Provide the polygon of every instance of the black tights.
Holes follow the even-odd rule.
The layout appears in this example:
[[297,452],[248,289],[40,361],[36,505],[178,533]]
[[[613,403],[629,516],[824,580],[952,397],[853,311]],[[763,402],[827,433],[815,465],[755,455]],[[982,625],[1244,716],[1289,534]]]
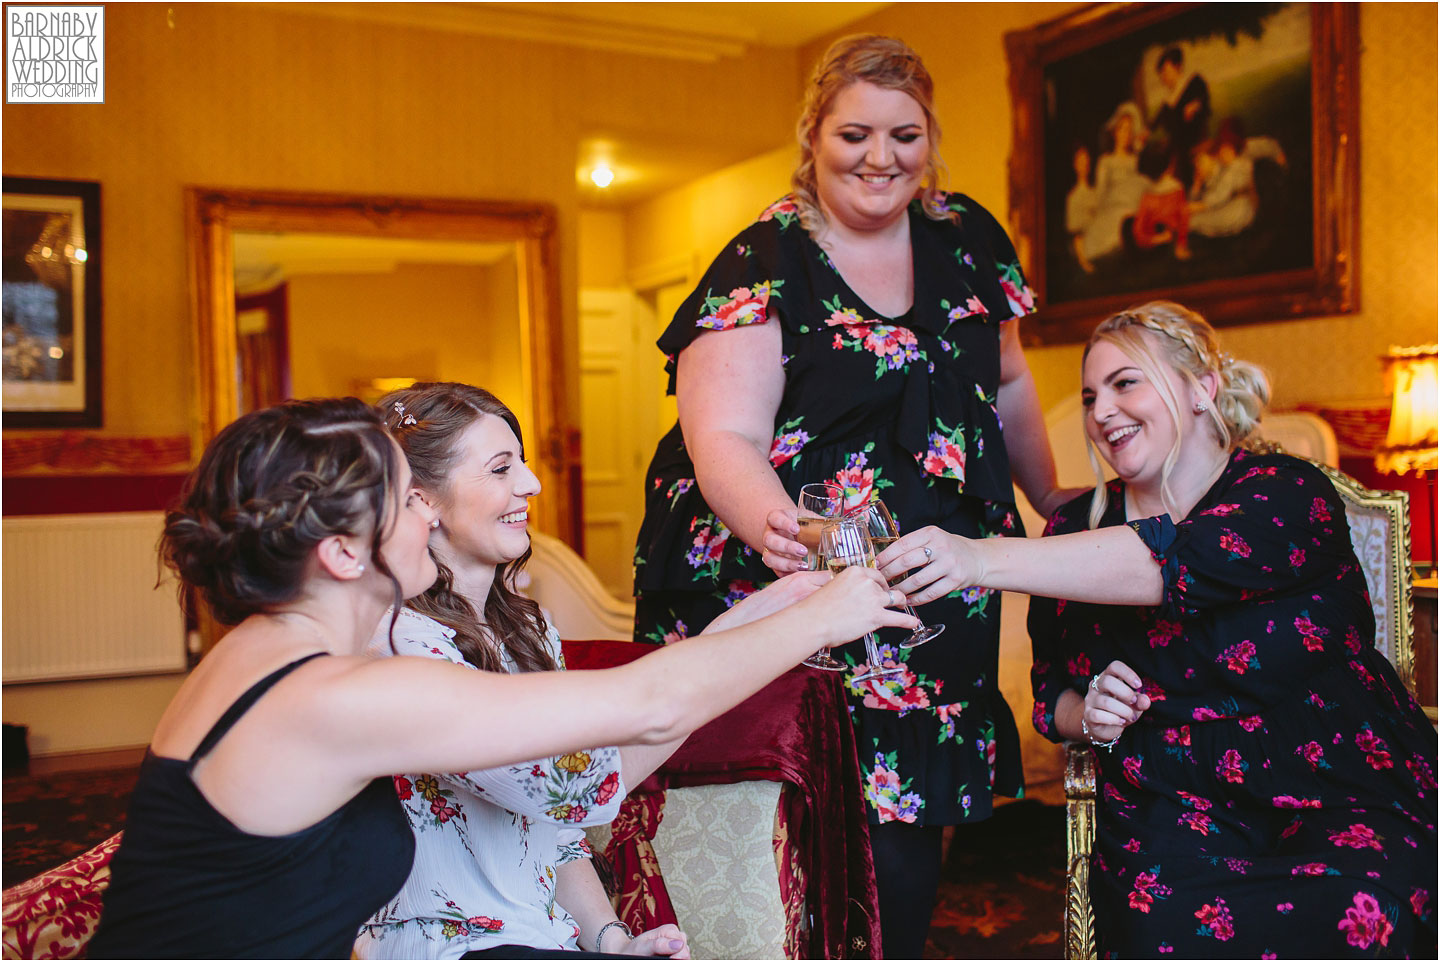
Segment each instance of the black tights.
[[943,826],[915,826],[899,822],[889,822],[870,829],[881,919],[882,945],[885,959],[921,959],[923,955],[940,878]]

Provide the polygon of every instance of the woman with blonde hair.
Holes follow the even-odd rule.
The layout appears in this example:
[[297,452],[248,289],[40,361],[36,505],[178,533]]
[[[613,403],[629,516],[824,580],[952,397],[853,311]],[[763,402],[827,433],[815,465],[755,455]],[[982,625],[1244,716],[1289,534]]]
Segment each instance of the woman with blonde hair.
[[1374,643],[1375,625],[1362,571],[1351,546],[1344,505],[1325,475],[1309,462],[1281,454],[1253,454],[1241,445],[1258,424],[1270,391],[1262,371],[1221,351],[1212,328],[1197,313],[1160,300],[1110,317],[1092,335],[1082,362],[1086,436],[1119,477],[1056,511],[1042,540],[1023,542],[968,542],[930,529],[905,537],[878,560],[889,575],[919,561],[928,546],[935,559],[900,585],[916,602],[968,584],[1030,592],[1035,727],[1049,738],[1085,739],[1097,745],[1098,824],[1091,875],[1099,950],[1115,957],[1400,956],[1435,956],[1436,733]]
[[879,624],[914,625],[914,618],[880,607],[898,599],[872,571],[845,572],[806,599],[769,618],[607,671],[503,676],[420,658],[371,659],[363,653],[384,613],[426,590],[437,576],[428,548],[434,514],[412,486],[409,466],[376,411],[356,399],[292,402],[249,414],[223,429],[207,447],[178,504],[166,517],[161,557],[231,630],[189,676],[160,720],[134,791],[90,956],[138,958],[348,958],[357,928],[405,882],[416,848],[391,775],[398,771],[467,771],[605,743],[665,744],[734,705],[822,644],[840,642]]
[[[881,496],[903,529],[933,524],[973,537],[1021,534],[1011,474],[1034,504],[1051,511],[1061,498],[1032,378],[1021,349],[1018,318],[1033,310],[1033,298],[1003,227],[972,198],[942,190],[932,79],[916,52],[896,38],[863,34],[836,41],[815,66],[797,127],[800,156],[789,193],[724,247],[660,339],[678,402],[679,422],[660,443],[647,475],[645,513],[636,553],[637,639],[659,642],[695,632],[761,583],[804,566],[807,550],[797,539],[797,499],[804,484],[829,481],[843,487],[848,508]],[[864,655],[851,645],[839,653],[852,666],[843,677],[853,712],[870,821],[885,954],[896,958],[922,955],[939,873],[942,828],[989,817],[993,795],[1016,795],[1022,788],[1017,729],[997,685],[1000,596],[974,591],[931,606],[926,619],[950,626],[942,640],[908,650],[882,636],[884,677],[858,679]]]

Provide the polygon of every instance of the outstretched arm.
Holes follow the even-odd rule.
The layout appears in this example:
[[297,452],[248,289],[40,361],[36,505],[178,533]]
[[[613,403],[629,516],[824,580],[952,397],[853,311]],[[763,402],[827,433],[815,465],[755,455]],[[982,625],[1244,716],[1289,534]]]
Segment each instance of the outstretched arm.
[[1144,543],[1128,525],[1035,539],[1011,538],[967,539],[930,526],[905,535],[877,558],[877,564],[886,576],[897,576],[907,569],[918,568],[898,586],[914,605],[937,599],[960,587],[980,586],[1089,603],[1125,605],[1158,605],[1162,602],[1163,582],[1161,570]]
[[[700,635],[705,635],[738,628],[783,610],[808,597],[830,580],[829,572],[800,572],[783,578],[750,595],[716,618]],[[688,736],[689,732],[657,745],[633,744],[620,747],[624,784],[629,788],[637,786],[676,751]]]

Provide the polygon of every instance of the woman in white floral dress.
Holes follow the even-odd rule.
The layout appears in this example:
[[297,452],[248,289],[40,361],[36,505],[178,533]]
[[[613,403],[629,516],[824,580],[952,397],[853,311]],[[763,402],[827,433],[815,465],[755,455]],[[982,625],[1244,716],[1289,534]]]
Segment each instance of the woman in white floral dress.
[[[616,918],[593,867],[582,826],[610,822],[630,785],[638,784],[680,745],[678,739],[664,744],[595,748],[493,769],[460,774],[410,773],[395,776],[395,785],[415,833],[416,857],[406,885],[362,927],[355,948],[360,958],[457,958],[475,954],[514,957],[583,952],[689,958],[685,934],[670,924],[633,938]],[[514,576],[530,558],[526,504],[541,486],[525,464],[515,416],[487,391],[460,383],[418,384],[383,398],[380,408],[411,464],[417,491],[438,517],[430,545],[440,573],[434,586],[403,609],[392,636],[382,627],[371,644],[371,652],[440,658],[478,670],[517,672],[563,669],[559,639],[536,604],[511,589]],[[744,606],[717,628],[734,627],[793,599],[801,585],[784,585]]]

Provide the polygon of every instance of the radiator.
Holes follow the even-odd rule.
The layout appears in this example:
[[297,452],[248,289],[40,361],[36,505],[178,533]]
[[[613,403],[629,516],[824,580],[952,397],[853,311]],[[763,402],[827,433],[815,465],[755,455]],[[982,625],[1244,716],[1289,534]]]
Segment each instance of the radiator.
[[171,576],[157,587],[156,547],[163,527],[163,515],[156,512],[3,518],[3,683],[31,682],[182,671],[186,668],[184,620]]

